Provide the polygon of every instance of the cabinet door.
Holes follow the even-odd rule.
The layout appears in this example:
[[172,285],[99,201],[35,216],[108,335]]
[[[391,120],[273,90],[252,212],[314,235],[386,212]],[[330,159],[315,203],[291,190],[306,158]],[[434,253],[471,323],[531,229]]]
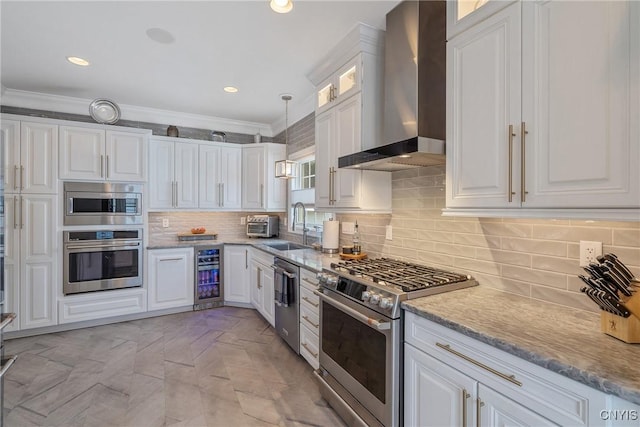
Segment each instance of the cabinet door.
[[316,93],[316,115],[320,114],[325,111],[332,107],[335,95],[335,91],[336,89],[334,81],[334,76],[332,76],[326,80],[318,86]]
[[247,209],[260,209],[264,208],[264,175],[265,171],[264,166],[264,159],[265,153],[263,147],[248,147],[243,149],[243,161],[242,168],[243,172],[242,187],[243,185],[242,194],[243,201],[242,208]]
[[106,131],[106,178],[110,180],[132,182],[142,182],[146,181],[146,169],[147,147],[148,138],[146,134],[131,133],[118,131]]
[[220,154],[221,161],[219,169],[219,178],[222,186],[221,190],[222,198],[222,208],[229,209],[239,209],[242,205],[242,149],[234,147],[222,147]]
[[61,126],[59,130],[60,142],[59,161],[60,175],[60,179],[103,180],[106,174],[105,169],[105,131],[101,129]]
[[632,2],[603,2],[523,1],[523,104],[522,119],[528,130],[526,137],[526,198],[523,207],[565,207],[569,208],[598,207],[640,207],[640,147],[637,136],[633,137],[631,123],[639,119],[630,115],[631,96],[638,100],[638,77],[630,75],[630,59],[638,57],[638,52],[631,52],[630,27],[639,24],[631,12]]
[[221,164],[220,151],[220,147],[214,146],[207,146],[201,145],[199,148],[199,204],[200,208],[218,208],[222,207],[222,187],[220,179],[220,170]]
[[11,324],[4,329],[4,331],[12,331],[20,329],[20,239],[19,210],[21,205],[20,201],[21,197],[18,195],[5,194],[4,199],[4,273],[5,312],[14,312],[18,315]]
[[23,193],[45,193],[54,194],[58,192],[57,184],[58,176],[58,126],[56,125],[39,123],[21,122],[21,138],[20,155],[21,161],[20,180],[21,182],[20,187]]
[[149,204],[151,209],[171,208],[175,206],[174,189],[174,143],[169,141],[152,141],[150,145],[149,164],[149,193],[150,191]]
[[333,173],[331,168],[335,166],[335,160],[331,160],[330,146],[334,138],[334,130],[335,126],[334,111],[330,110],[319,116],[316,116],[315,129],[315,136],[316,140],[315,145],[316,176],[315,189],[315,206],[325,208],[330,207],[332,201],[331,196]]
[[186,143],[175,143],[175,170],[176,192],[175,196],[177,203],[177,207],[182,208],[198,208],[198,145]]
[[479,405],[478,412],[480,415],[480,421],[479,425],[487,427],[502,427],[507,426],[520,427],[518,426],[526,427],[559,426],[547,419],[525,407],[513,401],[480,383],[478,386],[478,398],[477,405]]
[[361,55],[357,55],[356,57],[341,68],[336,75],[336,84],[335,95],[337,98],[337,102],[341,102],[361,90],[361,72],[362,62]]
[[480,22],[516,0],[455,0],[453,1],[447,1],[447,39],[450,40],[456,35]]
[[229,302],[244,303],[251,303],[249,276],[249,247],[245,246],[225,245],[224,250],[224,299],[225,303]]
[[193,248],[185,249],[153,250],[148,251],[149,260],[148,264],[149,268],[149,294],[148,306],[149,310],[177,307],[192,305],[194,301],[194,269]]
[[57,243],[59,239],[59,235],[56,231],[55,215],[57,211],[57,196],[39,195],[22,195],[19,210],[23,219],[21,223],[20,250],[20,278],[21,288],[20,295],[21,299],[20,322],[22,329],[26,329],[53,325],[57,323],[56,301],[58,285],[57,274]]
[[469,426],[476,425],[476,414],[475,407],[477,382],[469,377],[410,345],[405,343],[404,414],[405,424],[412,426]]
[[[510,124],[515,134],[519,128],[521,93],[521,3],[515,3],[449,41],[447,45],[447,173],[446,177],[447,207],[520,207],[518,178],[520,174],[517,139],[509,136]],[[509,202],[509,186],[515,194]]]
[[262,296],[263,300],[263,315],[268,322],[275,328],[275,311],[274,288],[274,269],[263,265],[261,271]]
[[[358,94],[342,102],[335,107],[335,136],[329,153],[333,158],[337,165],[337,158],[360,151],[361,143],[361,113],[362,109],[361,100],[361,95]],[[336,168],[333,182],[334,190],[335,207],[359,207],[360,199],[361,178],[362,174],[360,170],[340,169]]]
[[4,163],[3,167],[4,189],[5,192],[19,192],[20,144],[20,122],[11,120],[0,120],[0,129],[4,144]]

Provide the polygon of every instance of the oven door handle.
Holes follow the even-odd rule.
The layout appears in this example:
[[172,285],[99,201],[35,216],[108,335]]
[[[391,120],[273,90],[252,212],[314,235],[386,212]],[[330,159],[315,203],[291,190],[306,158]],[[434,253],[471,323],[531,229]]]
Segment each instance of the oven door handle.
[[140,242],[116,244],[100,245],[69,245],[64,248],[70,250],[87,249],[99,249],[122,248],[128,248],[135,249],[140,246]]
[[378,330],[387,330],[391,329],[391,322],[380,322],[379,320],[373,319],[339,302],[328,297],[322,293],[318,291],[314,290],[313,293],[318,296],[324,301],[347,313],[358,320]]

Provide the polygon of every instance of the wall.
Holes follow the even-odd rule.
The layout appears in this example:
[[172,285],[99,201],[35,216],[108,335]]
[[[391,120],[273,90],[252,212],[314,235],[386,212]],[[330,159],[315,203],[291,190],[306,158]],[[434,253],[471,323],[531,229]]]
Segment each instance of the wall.
[[[559,220],[484,218],[458,218],[441,216],[441,210],[445,205],[445,171],[443,166],[407,170],[392,173],[393,209],[392,215],[338,215],[338,221],[358,221],[364,249],[371,257],[386,256],[427,264],[474,276],[482,285],[525,296],[537,300],[594,311],[598,308],[578,290],[584,285],[576,275],[584,273],[578,265],[580,240],[602,241],[604,245],[603,251],[615,253],[640,278],[640,222],[614,222]],[[393,240],[385,240],[385,227],[392,224]],[[349,244],[349,236],[341,234],[341,244]]]
[[[148,214],[148,223],[149,245],[159,245],[176,242],[178,232],[179,233],[189,232],[191,228],[202,226],[206,228],[207,232],[211,232],[218,233],[218,240],[231,240],[241,238],[246,238],[245,232],[246,230],[245,225],[241,225],[240,218],[246,216],[248,212],[152,212]],[[162,218],[169,218],[169,228],[162,228]]]

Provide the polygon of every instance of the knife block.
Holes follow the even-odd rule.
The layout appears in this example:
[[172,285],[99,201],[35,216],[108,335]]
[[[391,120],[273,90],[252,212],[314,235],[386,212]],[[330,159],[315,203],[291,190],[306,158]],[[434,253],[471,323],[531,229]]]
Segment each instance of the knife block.
[[601,312],[601,331],[625,342],[635,344],[640,343],[640,291],[637,291],[633,296],[629,297],[626,301],[622,301],[631,314],[627,319],[604,311]]

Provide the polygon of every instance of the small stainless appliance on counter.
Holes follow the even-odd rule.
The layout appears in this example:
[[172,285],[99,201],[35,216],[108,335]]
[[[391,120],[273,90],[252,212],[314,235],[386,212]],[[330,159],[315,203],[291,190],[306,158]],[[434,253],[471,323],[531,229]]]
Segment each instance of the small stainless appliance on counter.
[[297,354],[300,354],[299,347],[299,284],[300,268],[296,265],[289,262],[283,259],[276,257],[274,261],[274,288],[275,310],[275,328],[277,332]]
[[246,223],[246,235],[250,237],[264,237],[266,238],[279,236],[279,217],[276,215],[269,215],[263,214],[261,215],[248,215]]
[[199,310],[222,306],[223,302],[223,244],[209,246],[205,248],[196,247],[195,266],[195,279],[194,310]]
[[385,258],[338,262],[319,273],[320,289],[316,292],[320,299],[320,367],[316,374],[322,395],[343,418],[359,420],[370,426],[398,427],[402,425],[401,415],[402,402],[401,398],[402,382],[401,362],[403,341],[403,318],[400,305],[405,300],[478,285],[471,277],[429,267]]

